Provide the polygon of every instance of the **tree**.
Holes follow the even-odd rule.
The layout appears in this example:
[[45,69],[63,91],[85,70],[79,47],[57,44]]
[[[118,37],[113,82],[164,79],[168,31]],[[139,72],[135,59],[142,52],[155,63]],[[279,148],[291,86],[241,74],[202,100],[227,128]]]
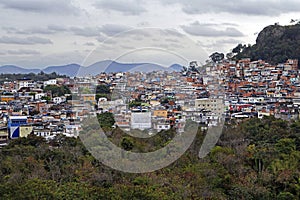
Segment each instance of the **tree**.
[[234,54],[231,52],[226,54],[226,58],[230,60],[231,59],[234,57]]
[[54,85],[49,85],[45,87],[44,90],[45,93],[50,92],[51,92],[52,96],[52,97],[56,97],[63,96],[66,94],[71,94],[71,93],[70,89],[66,86],[64,85],[60,86]]
[[113,125],[115,124],[115,122],[113,114],[108,112],[103,113],[99,114],[98,113],[97,117],[100,125],[103,130],[106,131],[111,130]]
[[41,97],[41,101],[42,100],[50,101],[51,99],[52,98],[48,96],[45,96]]
[[134,145],[132,139],[128,137],[124,137],[121,142],[121,146],[124,150],[129,151],[133,149]]
[[91,94],[91,92],[89,88],[83,87],[84,88],[79,88],[79,92],[82,94]]
[[96,90],[96,94],[110,94],[110,87],[107,85],[97,85]]
[[[202,159],[198,158],[199,150],[207,133],[199,128],[195,139],[188,150],[176,161],[163,169],[143,174],[130,174],[111,169],[92,156],[88,150],[79,138],[71,138],[59,135],[49,141],[31,134],[28,138],[20,138],[10,141],[8,145],[0,148],[0,199],[152,199],[237,199],[299,199],[300,193],[300,171],[299,166],[300,158],[299,143],[297,143],[300,122],[288,122],[270,117],[263,119],[252,119],[233,125],[225,124],[223,134],[216,145],[210,152],[208,156]],[[108,138],[112,142],[127,151],[146,153],[153,152],[166,146],[177,134],[175,129],[160,132],[148,139],[129,136],[120,129],[116,128]],[[99,122],[108,127],[114,123],[113,115],[108,112],[98,116]],[[84,134],[92,134],[91,141],[96,141],[98,133],[94,123],[84,125]],[[197,123],[187,122],[186,127],[199,127]],[[170,152],[175,152],[179,146],[166,148]],[[99,147],[95,142],[96,150],[108,150],[103,146]],[[189,131],[177,135],[184,137]],[[90,123],[90,119],[85,119]]]
[[224,55],[225,54],[216,52],[209,56],[209,58],[214,62],[219,62],[223,60],[224,59]]
[[243,48],[243,45],[242,44],[238,44],[232,51],[232,53],[237,54],[241,52],[242,52]]

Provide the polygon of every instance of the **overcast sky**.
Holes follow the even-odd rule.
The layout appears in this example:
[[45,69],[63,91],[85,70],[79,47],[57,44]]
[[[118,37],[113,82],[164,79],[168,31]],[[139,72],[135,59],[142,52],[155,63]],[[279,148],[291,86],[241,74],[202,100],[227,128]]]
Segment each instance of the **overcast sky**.
[[191,0],[187,1],[171,0],[108,0],[104,1],[98,0],[0,0],[0,65],[12,64],[30,68],[43,68],[50,65],[59,65],[73,63],[88,65],[97,61],[111,59],[123,62],[153,62],[164,65],[170,65],[174,63],[186,64],[189,60],[197,60],[202,62],[214,51],[227,53],[239,43],[253,44],[259,32],[266,26],[278,22],[282,25],[288,25],[291,19],[297,19],[300,14],[300,2],[296,0],[232,0],[228,2],[223,0]]

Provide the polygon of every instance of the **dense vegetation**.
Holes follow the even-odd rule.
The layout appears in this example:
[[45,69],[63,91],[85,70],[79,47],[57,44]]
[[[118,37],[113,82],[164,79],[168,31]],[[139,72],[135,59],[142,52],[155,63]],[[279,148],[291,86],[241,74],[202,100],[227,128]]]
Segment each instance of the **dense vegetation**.
[[45,87],[43,91],[46,93],[49,92],[52,94],[52,97],[57,97],[64,96],[66,94],[71,94],[71,92],[69,88],[65,85],[57,86],[59,85],[49,85]]
[[33,73],[25,74],[0,74],[0,83],[3,83],[5,81],[15,81],[19,79],[25,79],[23,78],[30,79],[36,81],[46,81],[52,79],[60,78],[64,78],[68,77],[64,75],[59,75],[54,72],[50,74],[47,74],[43,72],[41,72],[37,74]]
[[[43,139],[35,136],[13,140],[8,146],[1,149],[0,158],[0,199],[299,199],[300,193],[300,122],[288,122],[271,117],[260,120],[256,119],[251,119],[239,125],[233,123],[225,127],[222,136],[217,145],[205,159],[198,159],[198,153],[205,134],[199,130],[197,137],[188,151],[178,160],[168,167],[152,173],[140,174],[128,174],[109,169],[93,158],[83,145],[79,139],[67,138],[60,136],[53,141],[47,142]],[[116,144],[130,151],[139,151],[140,147],[144,147],[148,145],[146,141],[135,140],[121,133],[119,129],[115,129],[109,137]],[[150,142],[151,145],[164,146],[172,137],[172,130],[163,134],[156,136],[155,141]],[[111,116],[102,116],[108,120]]]
[[237,59],[246,58],[251,58],[252,60],[256,60],[260,59],[265,60],[273,64],[284,63],[288,59],[296,59],[300,60],[300,24],[285,26],[281,26],[277,24],[266,27],[263,31],[260,32],[254,45],[244,45],[240,44],[235,48],[234,48],[232,53],[235,54]]
[[109,99],[107,100],[111,100],[111,93],[110,88],[109,86],[105,84],[100,84],[102,85],[97,85],[96,89],[95,93],[96,91],[96,99],[98,102],[99,98],[104,98],[102,97]]

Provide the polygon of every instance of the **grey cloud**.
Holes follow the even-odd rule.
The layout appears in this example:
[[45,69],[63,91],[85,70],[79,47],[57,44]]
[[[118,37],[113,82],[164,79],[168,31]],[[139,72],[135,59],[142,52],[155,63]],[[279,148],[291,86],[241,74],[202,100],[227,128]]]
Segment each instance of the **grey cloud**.
[[49,29],[40,27],[36,27],[34,28],[23,30],[19,30],[14,33],[18,34],[51,34],[55,33],[55,32]]
[[21,34],[25,35],[40,34],[55,34],[55,33],[67,31],[67,29],[61,26],[51,25],[50,25],[46,27],[34,27],[23,29],[18,29],[14,27],[3,27],[3,31],[4,30],[9,34]]
[[176,30],[172,29],[165,29],[161,31],[162,33],[163,34],[167,36],[174,36],[180,38],[185,36]]
[[105,25],[104,25],[100,28],[101,32],[108,36],[112,36],[118,34],[122,32],[127,31],[131,29],[130,27],[124,25],[112,24],[107,24]]
[[99,36],[100,34],[100,29],[96,27],[95,28],[91,27],[80,28],[78,27],[71,27],[70,30],[72,32],[76,35],[87,37],[92,37]]
[[[65,32],[70,33],[74,35],[88,37],[97,37],[97,40],[101,42],[106,39],[106,36],[112,36],[117,35],[120,37],[125,37],[129,36],[136,37],[148,37],[150,36],[148,32],[152,28],[147,28],[133,29],[129,26],[118,24],[106,24],[99,27],[75,27],[77,26],[67,27],[55,25],[49,25],[45,27],[34,27],[23,29],[19,29],[12,27],[1,27],[6,33],[11,34],[29,35],[38,34],[53,34]],[[162,34],[177,37],[183,37],[180,33],[170,29],[171,30],[162,30]]]
[[220,13],[222,12],[238,14],[251,15],[275,16],[285,13],[294,12],[300,11],[300,5],[298,0],[288,0],[284,1],[272,0],[263,0],[265,1],[257,0],[233,0],[229,1],[217,0],[212,0],[208,1],[204,0],[192,0],[188,1],[172,0],[163,0],[163,4],[171,4],[176,3],[181,4],[183,11],[188,14],[192,14],[215,13]]
[[88,42],[84,44],[87,46],[94,46],[96,45],[92,42]]
[[39,55],[40,53],[40,52],[33,50],[23,49],[19,49],[21,50],[8,50],[7,53],[13,55]]
[[20,30],[16,29],[18,28],[5,26],[0,28],[6,32],[6,33],[11,34],[16,32]]
[[226,26],[235,26],[235,27],[239,26],[239,25],[235,23],[231,23],[225,22],[226,23],[221,23],[221,25]]
[[216,48],[216,47],[221,49],[225,47],[234,46],[234,47],[240,43],[244,43],[244,41],[238,40],[231,38],[227,39],[224,39],[213,41],[206,45],[202,44],[202,46],[208,48],[212,49]]
[[120,45],[121,48],[129,50],[135,49],[135,47],[134,46],[124,45]]
[[127,37],[130,36],[128,37],[132,37],[137,40],[140,40],[135,38],[148,38],[152,36],[152,28],[141,28],[133,29],[128,27],[128,29],[129,31],[123,33],[123,35]]
[[175,51],[179,49],[183,49],[184,47],[185,46],[180,44],[174,43],[162,43],[158,44],[158,46],[164,49],[169,50]]
[[53,34],[65,32],[70,32],[76,35],[87,37],[91,37],[98,36],[100,33],[100,29],[96,27],[67,27],[55,25],[50,25],[46,27],[33,27],[25,29],[17,29],[13,27],[5,27],[2,29],[6,30],[7,33],[12,34],[21,34],[25,35],[40,34]]
[[78,14],[79,10],[78,8],[73,5],[71,0],[62,0],[64,1],[58,0],[42,0],[44,1],[38,0],[0,0],[0,5],[1,5],[5,8],[12,9],[24,12],[28,12],[41,13],[43,14],[48,13],[53,13],[65,15],[66,14]]
[[105,40],[103,43],[107,45],[113,45],[118,43],[118,41],[117,41],[112,38]]
[[135,0],[114,0],[106,1],[108,0],[103,0],[95,3],[94,6],[98,9],[106,10],[110,11],[111,10],[115,11],[120,12],[126,15],[138,15],[146,11],[146,10],[143,6],[141,1]]
[[49,24],[48,29],[53,31],[60,32],[67,31],[67,28],[63,26],[57,25],[52,25],[54,24],[50,25]]
[[231,27],[227,27],[224,29],[223,30],[217,29],[213,26],[210,24],[201,24],[197,21],[189,25],[185,25],[181,26],[183,30],[187,33],[192,34],[190,35],[209,37],[240,37],[244,36],[244,34],[235,28]]
[[102,33],[96,38],[98,42],[103,42],[108,38],[106,37],[105,37]]
[[48,39],[39,37],[32,36],[32,37],[23,38],[17,37],[12,37],[4,36],[0,38],[0,43],[7,44],[14,44],[25,45],[42,44],[52,44],[52,41]]
[[150,23],[146,21],[145,21],[138,23],[137,26],[140,27],[145,27],[150,26]]
[[231,39],[226,39],[218,40],[217,39],[216,44],[234,44],[245,43],[243,41],[230,38]]
[[177,43],[181,42],[179,40],[175,39],[168,38],[164,41],[170,42]]

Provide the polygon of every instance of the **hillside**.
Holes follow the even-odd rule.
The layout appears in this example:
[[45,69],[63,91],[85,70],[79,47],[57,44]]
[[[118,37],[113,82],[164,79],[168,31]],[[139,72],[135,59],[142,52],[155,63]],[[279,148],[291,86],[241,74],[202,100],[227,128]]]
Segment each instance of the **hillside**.
[[[253,118],[239,125],[226,125],[223,134],[219,140],[217,145],[205,159],[198,159],[198,152],[203,141],[204,132],[199,131],[193,144],[178,160],[169,166],[154,172],[142,174],[132,174],[116,171],[105,166],[98,160],[92,157],[79,138],[67,138],[60,135],[48,142],[42,138],[32,135],[27,138],[21,138],[11,141],[9,145],[0,149],[0,199],[119,199],[171,200],[188,199],[227,199],[231,200],[240,199],[299,199],[300,189],[300,158],[300,122],[291,123],[270,117],[261,120]],[[170,130],[154,136],[147,140],[130,136],[116,128],[109,137],[114,144],[134,152],[149,152],[168,144],[174,133]]]
[[12,65],[5,65],[0,67],[0,71],[2,74],[6,74],[11,73],[11,74],[16,73],[20,73],[24,74],[29,73],[38,73],[41,71],[38,69],[27,69],[20,67]]
[[253,60],[263,59],[273,64],[281,63],[285,62],[288,58],[295,59],[300,59],[300,25],[299,23],[295,25],[284,26],[276,25],[272,25],[265,28],[260,32],[254,45],[247,45],[249,46],[239,44],[232,52],[236,54],[235,58],[239,59],[247,57],[251,58]]
[[76,76],[77,73],[80,68],[80,65],[76,64],[68,64],[70,65],[56,66],[48,66],[47,68],[43,69],[43,73],[44,72],[49,74],[54,72],[61,75],[74,76]]
[[169,67],[166,67],[159,65],[151,63],[121,63],[109,60],[103,60],[105,61],[100,61],[93,64],[89,66],[81,66],[77,64],[72,64],[57,66],[49,66],[43,69],[28,69],[17,66],[11,65],[0,66],[0,74],[18,74],[39,73],[42,71],[45,73],[49,74],[54,72],[60,75],[64,75],[72,77],[77,76],[95,75],[99,74],[103,72],[109,73],[114,72],[127,72],[132,71],[130,72],[137,71],[141,72],[160,71],[180,71],[183,67],[175,63]]

